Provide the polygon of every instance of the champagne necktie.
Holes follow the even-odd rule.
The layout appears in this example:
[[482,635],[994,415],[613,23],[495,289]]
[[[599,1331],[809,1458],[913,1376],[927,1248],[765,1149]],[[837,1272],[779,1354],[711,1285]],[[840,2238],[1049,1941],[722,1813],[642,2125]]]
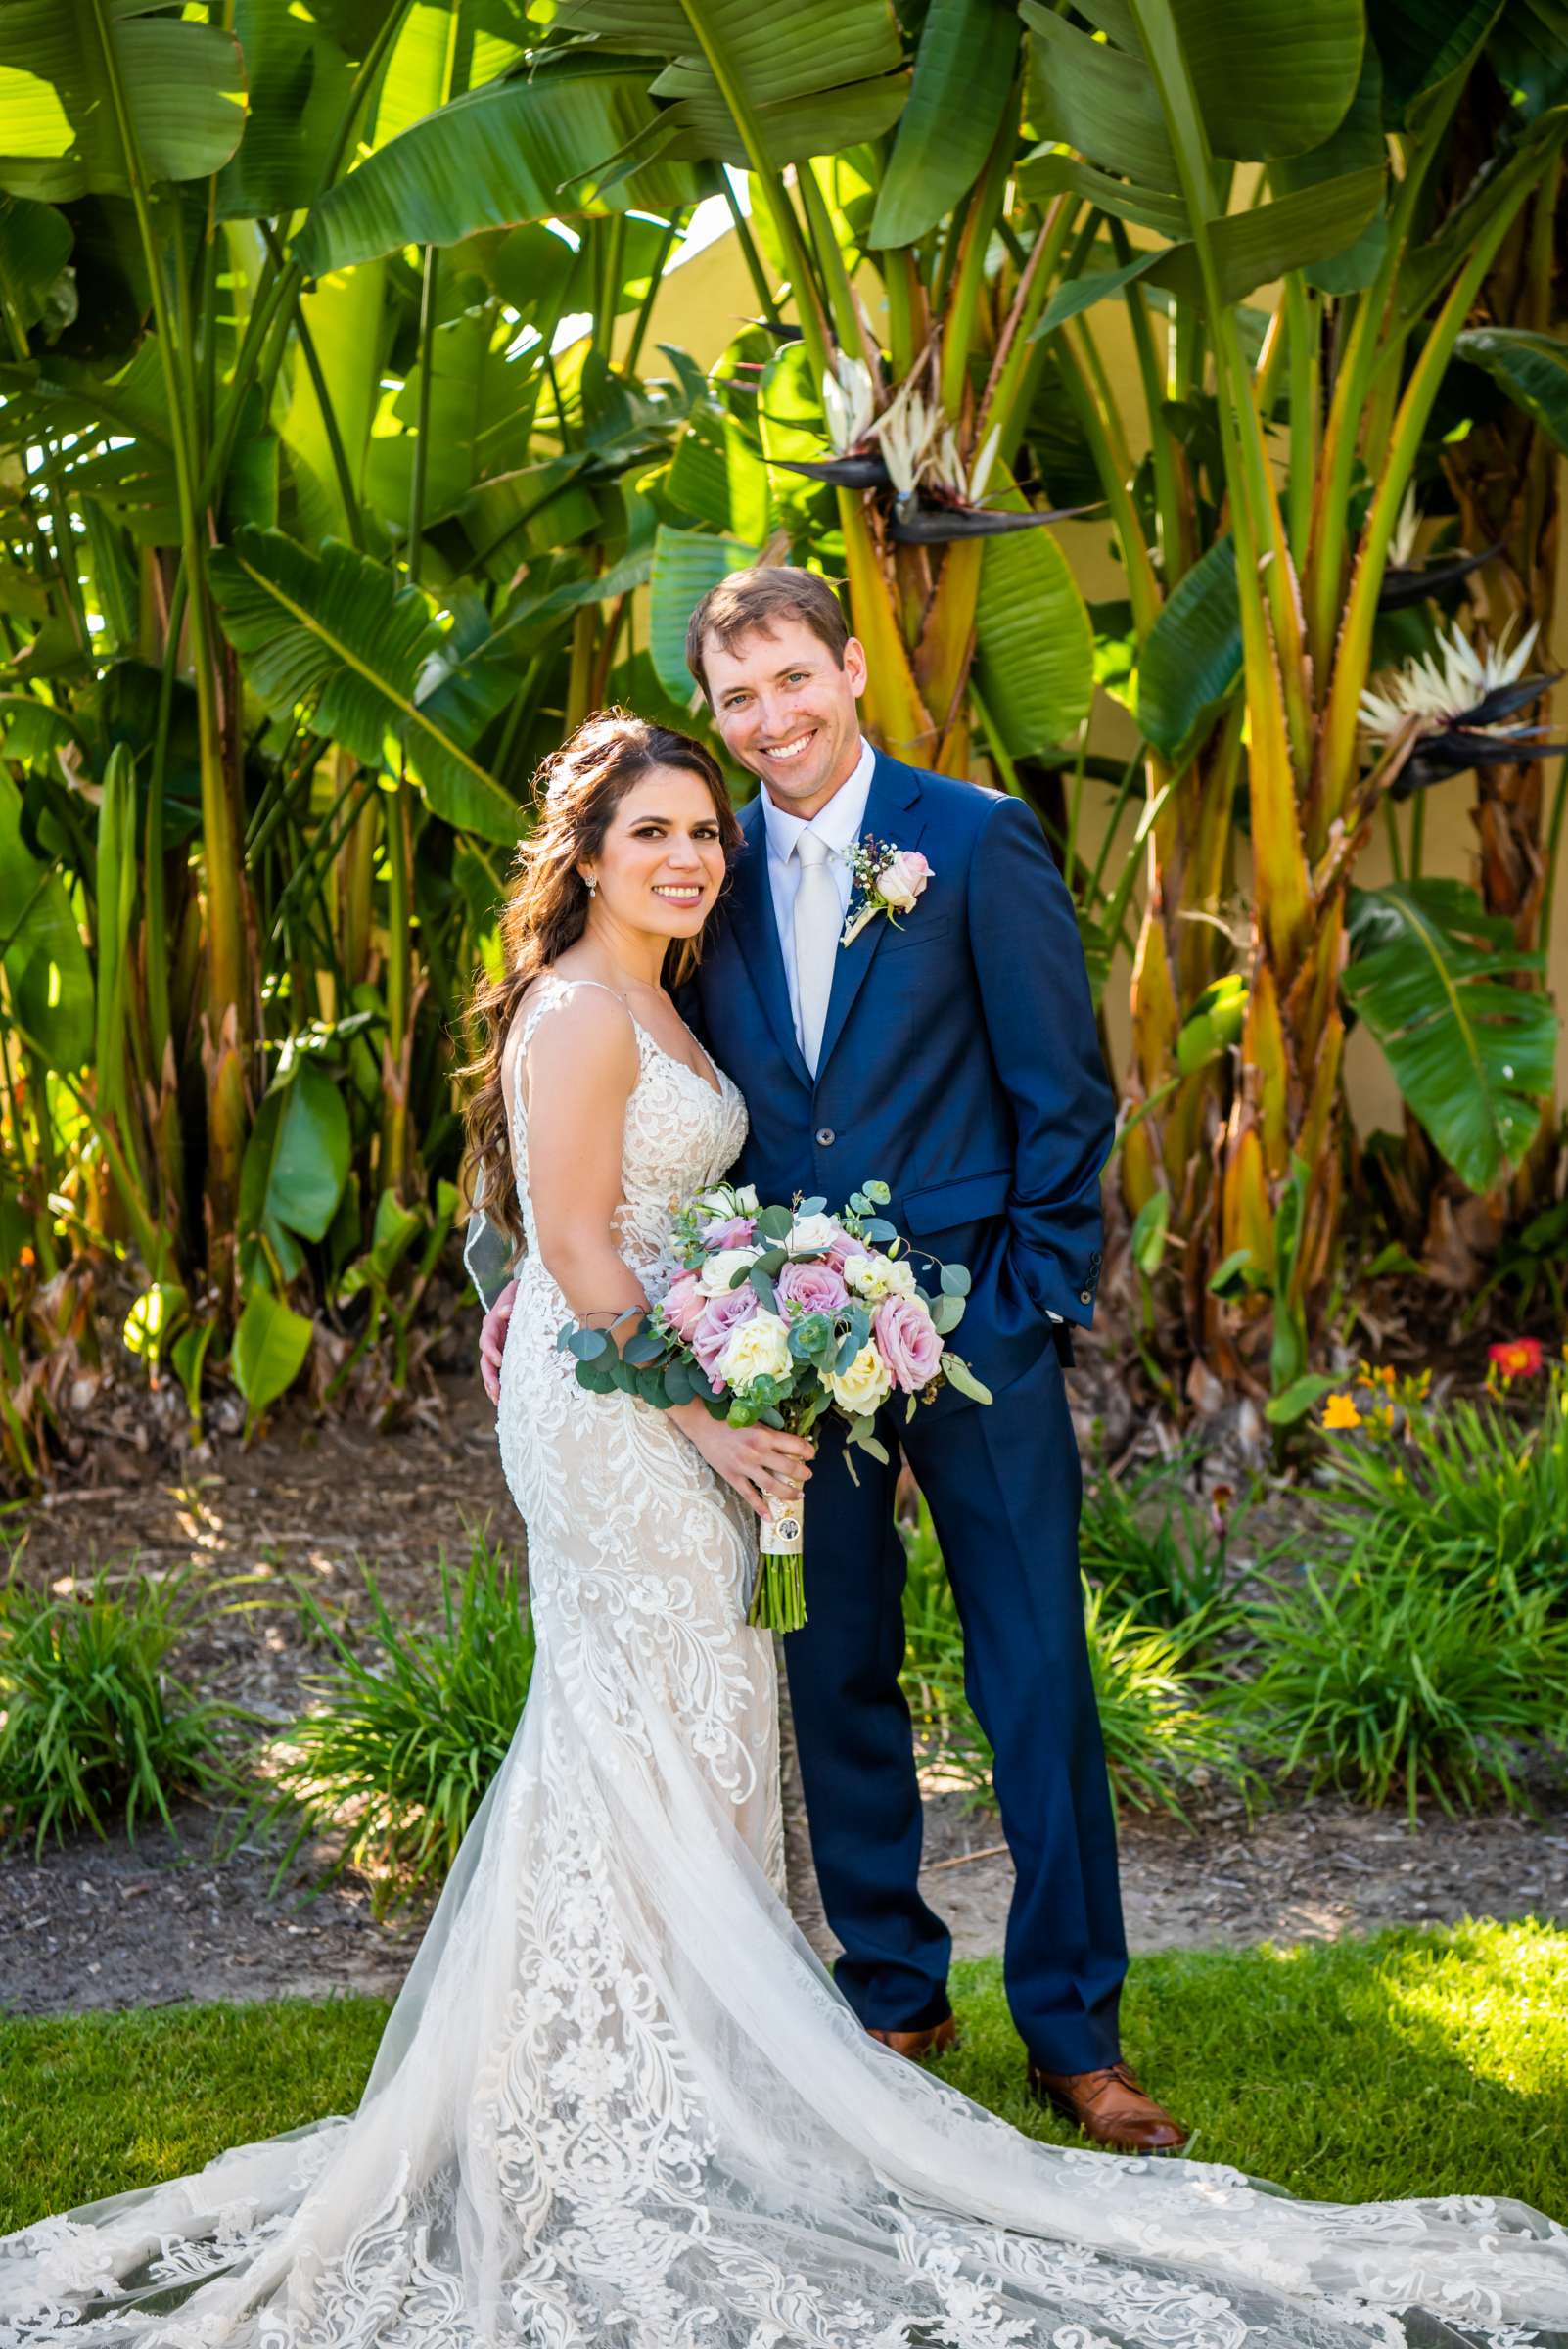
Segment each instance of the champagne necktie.
[[815,1076],[834,972],[843,914],[838,888],[831,869],[831,850],[822,839],[808,829],[799,834],[796,850],[801,869],[793,915],[798,1028],[802,1053]]

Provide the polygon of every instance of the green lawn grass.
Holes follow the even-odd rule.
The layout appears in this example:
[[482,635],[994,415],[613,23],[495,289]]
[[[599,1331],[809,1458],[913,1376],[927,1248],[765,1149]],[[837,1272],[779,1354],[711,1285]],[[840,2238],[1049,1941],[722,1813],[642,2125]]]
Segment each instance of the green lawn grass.
[[[1155,1956],[1133,1963],[1124,2013],[1128,2050],[1145,2078],[1194,2128],[1197,2156],[1235,2164],[1306,2196],[1353,2200],[1452,2192],[1514,2194],[1560,2219],[1568,2216],[1568,1931],[1542,1924],[1481,1922],[1323,1945]],[[48,2212],[196,2168],[224,2146],[354,2107],[388,2010],[375,1999],[346,1998],[0,2022],[0,2233]],[[998,1963],[961,1965],[953,1982],[965,2045],[944,2064],[944,2076],[1035,2136],[1067,2143],[1071,2134],[1020,2094],[1022,2056],[1003,2001]]]

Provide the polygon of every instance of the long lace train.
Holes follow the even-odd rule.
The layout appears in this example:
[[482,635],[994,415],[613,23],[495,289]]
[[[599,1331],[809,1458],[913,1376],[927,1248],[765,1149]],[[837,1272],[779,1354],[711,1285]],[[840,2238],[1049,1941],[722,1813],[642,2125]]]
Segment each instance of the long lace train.
[[[754,1543],[745,1514],[670,1423],[623,1396],[585,1396],[552,1344],[566,1307],[530,1249],[506,1353],[499,1429],[508,1477],[528,1524],[539,1664],[513,1745],[475,1820],[389,2023],[358,2111],[222,2154],[199,2174],[46,2219],[0,2243],[0,2349],[1344,2349],[1368,2341],[1568,2341],[1568,2233],[1521,2205],[1485,2198],[1346,2206],[1293,2200],[1222,2165],[1125,2158],[1033,2143],[864,2034],[782,1905],[772,1651],[742,1620]],[[622,1251],[658,1294],[670,1198],[716,1177],[737,1154],[745,1113],[730,1082],[715,1088],[639,1031],[640,1078],[627,1112]],[[527,1125],[515,1119],[520,1186],[527,1215]],[[545,989],[530,1021],[565,995]]]

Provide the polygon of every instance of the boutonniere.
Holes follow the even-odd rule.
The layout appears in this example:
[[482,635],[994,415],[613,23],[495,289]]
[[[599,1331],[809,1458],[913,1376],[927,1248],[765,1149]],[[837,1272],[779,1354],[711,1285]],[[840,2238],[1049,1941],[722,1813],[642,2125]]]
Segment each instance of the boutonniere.
[[850,906],[840,944],[849,946],[875,915],[884,914],[898,927],[899,915],[911,911],[935,871],[922,853],[865,835],[851,852],[853,883]]

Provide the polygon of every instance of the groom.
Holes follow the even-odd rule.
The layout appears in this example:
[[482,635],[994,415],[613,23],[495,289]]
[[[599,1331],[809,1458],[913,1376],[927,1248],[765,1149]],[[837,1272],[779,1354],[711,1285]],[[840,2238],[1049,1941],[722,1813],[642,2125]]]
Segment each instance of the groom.
[[[1072,904],[1030,810],[1017,801],[900,763],[863,741],[856,706],[867,665],[829,584],[802,569],[732,573],[700,602],[688,626],[687,661],[729,752],[762,786],[740,815],[745,842],[684,1009],[715,1057],[742,1083],[752,1123],[738,1176],[773,1199],[819,1192],[838,1205],[869,1178],[890,1185],[886,1214],[917,1250],[967,1265],[974,1278],[958,1345],[994,1399],[979,1406],[948,1386],[910,1419],[885,1405],[878,1430],[890,1456],[885,1470],[862,1452],[852,1481],[837,1421],[821,1420],[806,1506],[807,1627],[784,1641],[804,1793],[824,1911],[844,1949],[835,1979],[867,2029],[906,2055],[939,2052],[956,2037],[946,1987],[951,1937],[918,1891],[922,1817],[909,1716],[900,1688],[904,1554],[893,1512],[900,1445],[929,1503],[964,1630],[966,1689],[994,1751],[994,1787],[1017,1878],[1005,1941],[1005,1985],[1036,2093],[1098,2142],[1138,2150],[1177,2148],[1185,2137],[1121,2061],[1116,2015],[1126,1963],[1113,1820],[1085,1641],[1077,1550],[1081,1473],[1062,1379],[1073,1322],[1089,1323],[1100,1266],[1099,1178],[1114,1124]],[[852,887],[850,852],[864,838],[924,857],[931,877],[896,927],[880,912],[841,945]],[[495,1308],[481,1341],[492,1376],[505,1318]]]

